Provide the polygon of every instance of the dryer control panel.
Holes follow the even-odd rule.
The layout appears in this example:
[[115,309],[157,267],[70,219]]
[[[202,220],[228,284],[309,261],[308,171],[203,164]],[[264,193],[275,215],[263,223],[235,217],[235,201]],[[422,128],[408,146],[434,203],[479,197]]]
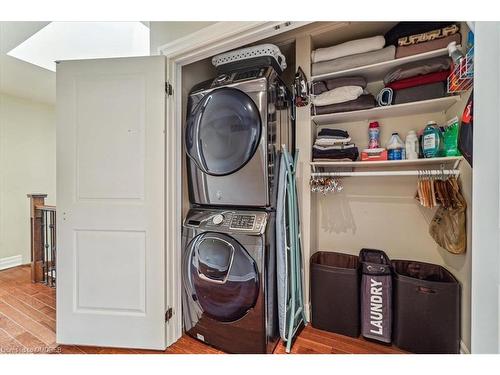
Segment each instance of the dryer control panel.
[[230,84],[243,81],[259,78],[264,76],[266,72],[266,68],[256,68],[249,70],[245,70],[233,72],[221,74],[215,78],[213,80],[210,86],[212,88],[229,85]]
[[214,210],[199,210],[195,209],[190,211],[185,221],[184,226],[214,230],[233,233],[262,234],[265,230],[268,215],[266,212],[246,211]]

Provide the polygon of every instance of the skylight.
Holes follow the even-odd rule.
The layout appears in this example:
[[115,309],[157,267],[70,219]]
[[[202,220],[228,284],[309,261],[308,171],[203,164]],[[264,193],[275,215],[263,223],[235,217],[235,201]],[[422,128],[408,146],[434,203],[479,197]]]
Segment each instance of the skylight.
[[150,55],[149,34],[149,28],[140,22],[52,22],[10,51],[8,55],[55,72],[56,68],[55,61],[62,60],[140,56]]

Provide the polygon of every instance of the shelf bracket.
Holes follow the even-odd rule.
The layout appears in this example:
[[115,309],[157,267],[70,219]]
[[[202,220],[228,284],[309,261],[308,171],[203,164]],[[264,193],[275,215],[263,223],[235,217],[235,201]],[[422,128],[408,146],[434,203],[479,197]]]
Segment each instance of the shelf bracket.
[[460,163],[462,159],[460,158],[456,160],[454,164],[453,169],[457,169],[460,164]]

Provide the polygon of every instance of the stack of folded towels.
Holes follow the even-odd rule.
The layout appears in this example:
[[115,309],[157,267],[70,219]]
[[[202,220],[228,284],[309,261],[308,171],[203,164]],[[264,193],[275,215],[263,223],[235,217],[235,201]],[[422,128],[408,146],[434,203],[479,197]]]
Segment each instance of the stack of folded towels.
[[385,34],[386,46],[392,45],[396,47],[395,55],[396,59],[432,51],[438,49],[446,48],[449,43],[454,42],[458,45],[461,41],[461,35],[459,31],[459,26],[453,22],[400,22]]
[[365,91],[367,83],[364,77],[343,77],[341,78],[331,79],[320,81],[314,81],[312,89],[313,95],[311,101],[313,105],[311,110],[313,114],[322,114],[352,111],[373,108],[375,105],[375,100],[373,96]]
[[333,159],[339,161],[354,161],[358,159],[359,154],[358,149],[355,144],[351,143],[351,138],[348,133],[349,132],[343,130],[324,127],[320,130],[313,146],[312,152],[314,161],[320,161],[323,159],[329,160]]
[[313,76],[326,73],[330,73],[358,67],[366,65],[378,63],[394,59],[396,48],[393,44],[384,48],[386,42],[382,35],[378,36],[350,41],[330,47],[317,49],[313,51],[311,55],[312,63],[311,72]]
[[430,59],[406,64],[399,67],[387,74],[384,79],[385,87],[393,90],[393,99],[392,104],[399,104],[443,97],[446,95],[446,82],[450,73],[451,61],[450,57],[438,57]]

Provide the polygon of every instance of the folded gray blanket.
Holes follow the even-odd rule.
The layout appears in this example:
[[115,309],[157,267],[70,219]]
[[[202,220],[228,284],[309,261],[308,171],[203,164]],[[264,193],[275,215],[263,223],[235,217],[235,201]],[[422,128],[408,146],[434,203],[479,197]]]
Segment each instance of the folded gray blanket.
[[358,86],[363,88],[366,88],[367,83],[364,77],[357,76],[355,77],[345,77],[330,79],[319,81],[315,81],[312,86],[312,90],[314,95],[318,95],[324,92],[337,88],[347,86]]
[[332,60],[325,61],[317,63],[313,63],[311,69],[312,76],[327,73],[331,73],[367,65],[373,64],[386,61],[393,60],[395,56],[396,47],[392,45],[380,50],[347,56]]
[[438,82],[409,88],[394,91],[394,95],[393,104],[400,104],[425,100],[435,99],[446,96],[446,82]]
[[370,94],[366,95],[361,95],[358,99],[342,103],[318,107],[311,107],[312,114],[327,114],[332,113],[347,112],[366,109],[375,108],[375,98]]
[[318,48],[311,53],[311,60],[313,63],[331,60],[346,56],[378,50],[383,48],[385,44],[385,40],[383,36],[378,36],[354,40],[349,41],[326,48]]
[[451,67],[451,61],[450,57],[446,56],[441,57],[437,57],[421,61],[417,61],[410,63],[402,65],[387,74],[384,78],[384,84],[388,84],[392,82],[408,78],[432,73],[447,70]]

